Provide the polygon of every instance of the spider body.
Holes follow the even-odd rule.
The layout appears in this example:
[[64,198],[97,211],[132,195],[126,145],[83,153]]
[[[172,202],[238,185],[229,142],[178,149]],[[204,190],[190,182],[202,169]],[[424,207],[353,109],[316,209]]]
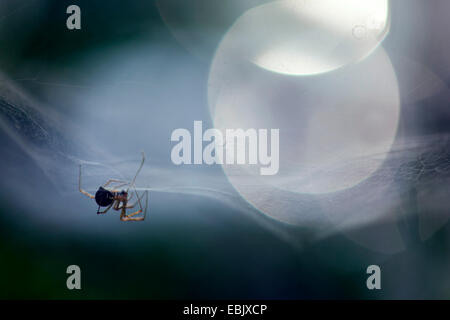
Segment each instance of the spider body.
[[100,186],[95,195],[95,200],[99,207],[107,207],[113,203],[115,199],[116,195],[115,194],[117,193],[108,190]]
[[[80,164],[79,183],[79,191],[90,198],[95,200],[98,206],[97,214],[105,214],[112,208],[117,211],[121,211],[120,219],[123,221],[141,221],[145,219],[148,199],[148,193],[146,190],[140,197],[136,190],[134,182],[144,162],[145,157],[143,153],[143,159],[134,179],[131,183],[126,181],[111,179],[107,181],[104,185],[99,187],[94,196],[81,188],[81,166]],[[138,204],[140,209],[127,215],[127,210],[135,207]],[[129,200],[133,197],[133,192],[137,198],[136,202],[132,205],[128,204]],[[143,209],[141,201],[145,194],[145,209]],[[116,188],[128,186],[128,190],[120,190]],[[129,189],[132,187],[133,191],[129,197]],[[114,187],[110,189],[106,187],[111,185]],[[143,213],[143,216],[135,217],[137,215]],[[107,208],[102,211],[100,209],[101,207]]]

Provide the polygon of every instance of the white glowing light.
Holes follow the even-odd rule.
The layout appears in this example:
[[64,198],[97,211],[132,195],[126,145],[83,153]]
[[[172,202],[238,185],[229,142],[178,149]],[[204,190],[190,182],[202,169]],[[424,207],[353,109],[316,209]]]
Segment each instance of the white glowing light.
[[334,70],[347,64],[356,62],[368,56],[381,42],[387,34],[389,27],[389,5],[387,0],[281,0],[262,5],[249,10],[238,19],[228,32],[223,41],[228,42],[228,46],[234,48],[235,54],[242,56],[261,67],[274,72],[292,75],[314,75]]
[[305,219],[317,219],[295,209],[301,205],[301,195],[324,195],[346,190],[356,186],[367,179],[380,167],[391,147],[396,135],[399,116],[399,96],[397,80],[390,60],[381,46],[371,56],[357,64],[352,64],[335,72],[313,77],[289,77],[261,69],[231,53],[235,49],[226,46],[227,42],[223,42],[212,65],[209,82],[209,100],[215,128],[279,128],[280,168],[276,176],[261,177],[252,165],[237,166],[233,165],[223,166],[230,182],[247,201],[263,212],[279,220],[296,224],[304,223]]

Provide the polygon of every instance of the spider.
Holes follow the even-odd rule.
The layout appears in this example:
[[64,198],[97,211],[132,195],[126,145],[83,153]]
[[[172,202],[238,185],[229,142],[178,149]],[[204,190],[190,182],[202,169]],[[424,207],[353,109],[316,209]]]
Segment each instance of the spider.
[[[146,216],[148,201],[148,191],[144,191],[141,196],[139,196],[134,184],[137,177],[145,161],[145,154],[142,152],[142,160],[134,178],[131,183],[126,181],[114,179],[109,179],[104,185],[100,186],[94,196],[81,188],[82,165],[79,166],[79,191],[88,197],[95,200],[98,206],[97,214],[105,214],[112,208],[117,211],[121,211],[120,218],[121,221],[143,221]],[[132,209],[137,205],[139,205],[139,210],[138,210],[127,215],[127,209]],[[133,193],[136,194],[137,199],[135,203],[130,205],[129,202],[133,196]],[[145,194],[145,208],[142,207],[141,200]],[[127,190],[120,190],[119,188],[127,186]],[[134,217],[142,212],[143,216]],[[129,189],[133,188],[133,190],[130,196]],[[101,207],[106,207],[102,212],[100,209]]]

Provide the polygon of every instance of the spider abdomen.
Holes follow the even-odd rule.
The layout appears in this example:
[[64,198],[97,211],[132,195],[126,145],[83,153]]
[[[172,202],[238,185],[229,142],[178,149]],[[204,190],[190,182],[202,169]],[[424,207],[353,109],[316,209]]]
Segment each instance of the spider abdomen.
[[101,207],[106,207],[112,204],[114,200],[114,194],[110,191],[100,186],[95,195],[95,200],[97,204]]

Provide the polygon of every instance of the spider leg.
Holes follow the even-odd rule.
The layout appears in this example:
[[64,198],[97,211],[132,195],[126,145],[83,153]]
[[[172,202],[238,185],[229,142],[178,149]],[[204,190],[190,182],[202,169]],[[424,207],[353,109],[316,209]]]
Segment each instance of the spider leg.
[[[137,202],[136,200],[136,204],[135,202],[132,207],[130,207],[128,208],[133,208],[138,202],[140,206],[140,212],[137,212],[127,215],[130,216],[130,217],[136,214],[143,212],[143,218],[145,219],[147,211],[148,203],[148,191],[144,191],[144,192],[139,198]],[[145,205],[143,208],[141,201],[144,196],[145,194]]]
[[[143,220],[142,217],[136,218],[132,218],[133,216],[142,212],[142,209],[140,209],[128,215],[126,213],[126,207],[122,207],[122,211],[120,216],[120,220],[123,221],[133,221]],[[139,220],[136,220],[137,219]]]
[[127,202],[131,200],[133,198],[134,194],[135,193],[131,193],[128,199],[127,198]]
[[[131,209],[135,207],[137,203],[138,204],[141,201],[144,195],[144,192],[140,197],[138,194],[138,199],[132,204],[126,206],[127,209]],[[132,193],[129,199],[129,200],[133,197],[134,193]]]
[[[132,181],[129,185],[129,186],[134,188],[135,187],[135,183],[136,179],[140,172],[144,164],[145,160],[145,154],[146,153],[142,152],[142,159],[139,167]],[[128,193],[128,190],[127,191]]]
[[123,206],[120,206],[121,202],[120,200],[115,200],[114,205],[114,210],[118,210],[117,211],[122,209],[123,211]]
[[[138,199],[137,203],[139,203],[140,209],[123,217],[121,217],[121,220],[124,221],[141,221],[145,220],[146,216],[147,209],[148,205],[148,191],[145,191]],[[145,209],[143,209],[140,201],[143,197],[145,194]],[[132,217],[134,216],[141,213],[144,213],[144,216],[135,218]]]
[[140,209],[134,212],[127,215],[126,213],[127,205],[122,206],[122,210],[120,218],[121,221],[142,221],[146,218],[144,217],[134,217],[134,216],[143,212],[139,196],[137,202],[139,205]]
[[[143,166],[145,159],[145,155],[143,151],[142,153],[142,160],[140,165],[132,181],[129,185],[129,186],[133,188],[135,193],[137,197],[137,204],[139,204],[140,209],[128,215],[126,214],[126,210],[128,206],[126,201],[122,206],[121,209],[120,221],[143,221],[145,218],[145,216],[141,217],[132,217],[138,214],[143,212],[143,209],[141,204],[141,200],[142,196],[140,197],[137,192],[135,188],[135,182],[138,175]],[[135,207],[136,203],[131,206],[131,207]]]
[[127,200],[126,204],[125,205],[122,201],[122,205],[118,206],[116,210],[120,210],[124,208],[127,209],[129,209],[134,208],[137,202],[137,201],[134,203],[130,205],[128,205],[128,201],[133,198],[133,193]]
[[104,214],[108,212],[106,211],[109,211],[113,205],[113,203],[112,203],[103,211],[97,211],[97,214]]
[[80,163],[79,168],[79,191],[86,196],[92,199],[96,198],[95,197],[95,196],[86,191],[82,189],[81,184],[82,169],[82,165]]
[[136,211],[130,214],[126,215],[126,217],[132,217],[138,214],[142,213],[142,210],[137,210],[139,211]]
[[144,217],[145,220],[146,216],[148,205],[148,191],[145,191],[146,198],[145,201]]
[[127,216],[119,218],[122,220],[120,221],[142,221],[146,218],[142,217],[138,217],[134,218]]
[[144,217],[132,217],[140,213],[142,213],[142,210],[138,210],[138,211],[132,213],[128,215],[121,215],[120,220],[123,221],[142,221],[146,218]]
[[109,179],[103,186],[104,187],[106,187],[112,183],[120,183],[120,185],[114,187],[117,188],[121,186],[128,185],[129,183],[129,182],[122,180],[113,179]]
[[123,183],[121,184],[120,184],[113,186],[115,190],[116,189],[121,188],[121,187],[129,185],[129,183]]

